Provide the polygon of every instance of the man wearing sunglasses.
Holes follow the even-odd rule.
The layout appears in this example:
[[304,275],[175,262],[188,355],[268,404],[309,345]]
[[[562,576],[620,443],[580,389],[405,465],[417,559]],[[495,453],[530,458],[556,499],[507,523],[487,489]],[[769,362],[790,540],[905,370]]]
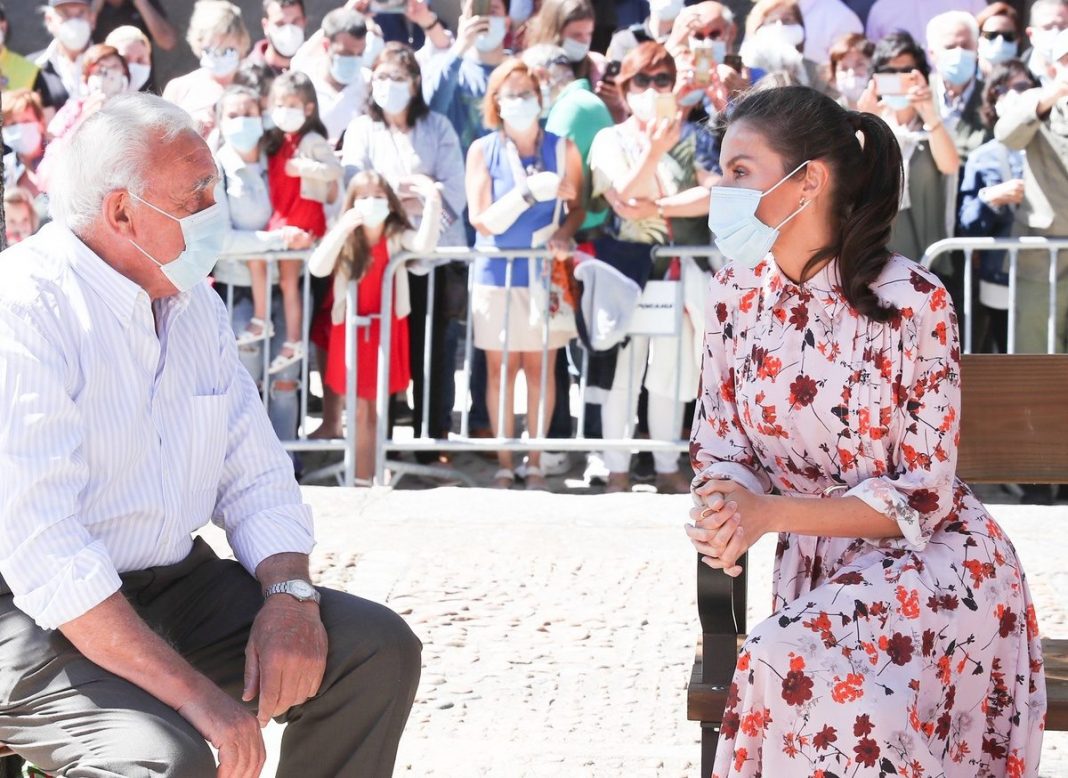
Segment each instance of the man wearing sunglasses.
[[928,56],[934,70],[930,85],[942,119],[953,138],[963,165],[968,155],[991,137],[990,131],[984,124],[980,115],[983,88],[978,67],[979,26],[975,17],[965,11],[950,11],[931,18],[926,29]]

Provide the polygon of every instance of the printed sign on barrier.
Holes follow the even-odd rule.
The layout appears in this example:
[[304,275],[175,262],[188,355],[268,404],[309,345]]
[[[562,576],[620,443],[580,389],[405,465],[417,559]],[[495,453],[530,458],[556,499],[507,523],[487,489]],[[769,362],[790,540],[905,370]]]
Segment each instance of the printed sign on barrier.
[[680,321],[680,309],[682,305],[681,291],[682,287],[680,281],[650,280],[646,284],[629,328],[629,334],[647,336],[673,336],[678,334]]

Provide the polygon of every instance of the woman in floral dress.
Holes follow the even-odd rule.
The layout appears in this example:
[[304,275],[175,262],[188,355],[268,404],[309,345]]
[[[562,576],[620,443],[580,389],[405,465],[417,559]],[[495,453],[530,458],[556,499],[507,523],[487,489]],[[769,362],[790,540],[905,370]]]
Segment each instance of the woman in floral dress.
[[1036,616],[1019,560],[1009,539],[955,472],[960,421],[959,349],[956,317],[944,286],[931,273],[886,249],[901,187],[901,160],[893,134],[877,116],[848,111],[807,87],[790,87],[751,94],[736,105],[722,145],[723,186],[712,189],[710,226],[729,263],[711,282],[702,382],[692,441],[694,511],[687,532],[707,565],[737,576],[739,556],[765,532],[778,532],[772,616],[754,628],[741,649],[725,712],[713,776],[810,776],[995,777],[1037,776],[1045,712],[1045,688]]

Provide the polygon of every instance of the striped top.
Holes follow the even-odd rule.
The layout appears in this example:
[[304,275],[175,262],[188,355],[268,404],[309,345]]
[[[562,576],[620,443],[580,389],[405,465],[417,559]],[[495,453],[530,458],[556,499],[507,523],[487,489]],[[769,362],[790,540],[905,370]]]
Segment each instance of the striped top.
[[232,331],[222,300],[204,282],[187,293],[151,302],[144,290],[114,270],[67,229],[53,224],[0,255],[3,282],[0,286],[0,572],[17,605],[44,629],[53,629],[83,614],[120,588],[119,573],[179,562],[192,550],[191,534],[210,520],[223,527],[238,560],[251,574],[264,558],[282,552],[308,553],[313,545],[312,519],[293,476],[292,464],[274,434],[252,380],[239,363]]

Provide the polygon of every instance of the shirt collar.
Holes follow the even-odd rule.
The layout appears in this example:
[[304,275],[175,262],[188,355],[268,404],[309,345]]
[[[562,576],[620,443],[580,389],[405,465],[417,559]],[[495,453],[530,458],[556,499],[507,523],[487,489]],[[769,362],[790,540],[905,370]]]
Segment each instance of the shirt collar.
[[66,241],[69,248],[68,254],[71,267],[93,290],[106,304],[125,328],[129,326],[135,307],[148,301],[148,295],[141,287],[117,271],[97,255],[74,234],[67,229],[58,225],[53,224],[46,227],[55,232],[57,239]]
[[782,306],[789,308],[806,298],[816,301],[832,319],[847,308],[838,276],[838,264],[836,260],[828,262],[808,280],[799,284],[794,282],[783,273],[770,253],[766,258],[753,268],[753,272],[759,280],[765,305],[770,309]]

